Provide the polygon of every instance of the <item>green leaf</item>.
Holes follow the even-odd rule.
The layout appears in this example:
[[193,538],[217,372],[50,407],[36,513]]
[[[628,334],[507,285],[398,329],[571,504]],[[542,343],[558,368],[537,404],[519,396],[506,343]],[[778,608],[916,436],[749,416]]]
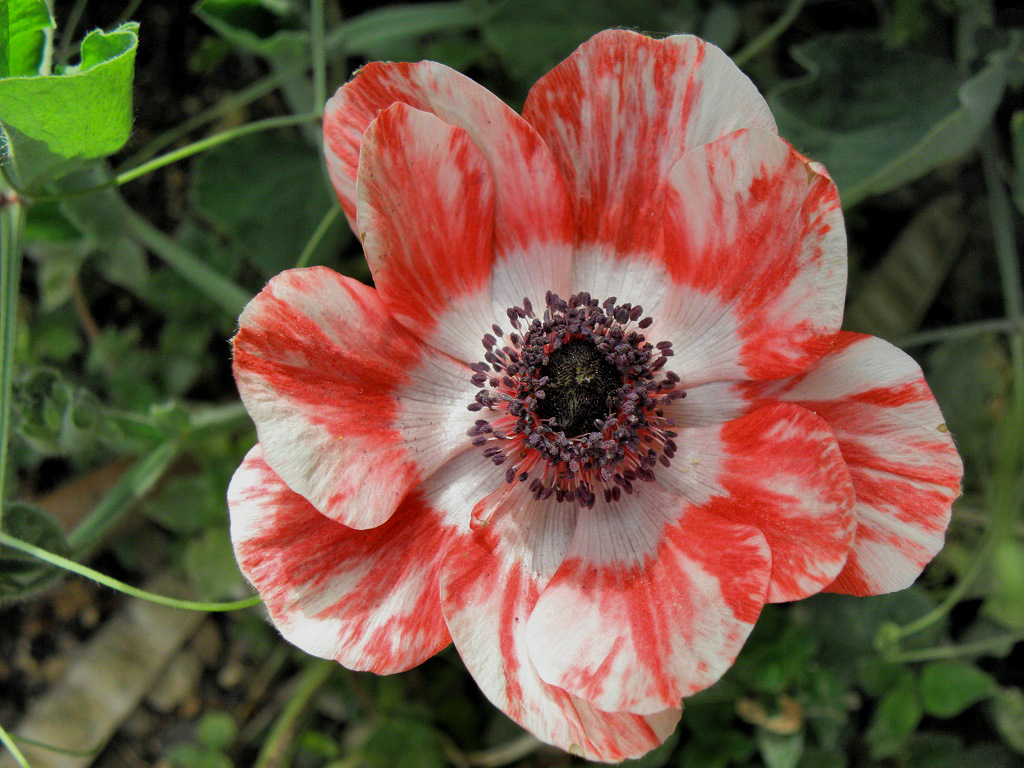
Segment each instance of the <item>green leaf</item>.
[[964,202],[959,194],[948,194],[928,204],[908,223],[881,261],[861,282],[845,313],[844,328],[893,340],[917,330],[939,292],[955,260],[959,256],[969,228],[963,212]]
[[696,2],[677,3],[669,10],[660,4],[639,2],[635,0],[582,0],[572,3],[555,0],[506,0],[483,26],[483,40],[497,55],[508,73],[522,85],[529,86],[550,69],[553,63],[565,58],[576,47],[601,30],[613,27],[624,27],[642,29],[651,34],[670,34],[696,29],[699,13]]
[[202,600],[218,600],[228,598],[236,594],[243,581],[236,563],[229,534],[227,528],[209,528],[199,536],[190,540],[186,548],[183,563],[186,574]]
[[768,95],[781,134],[808,155],[825,164],[839,187],[843,203],[848,207],[871,195],[892,190],[966,154],[990,122],[1003,97],[1009,63],[1021,48],[1018,36],[1008,48],[990,54],[984,68],[961,84],[952,61],[904,48],[888,48],[878,36],[860,32],[820,36],[792,49],[793,58],[808,70],[808,75],[779,84]]
[[0,6],[0,78],[25,76],[38,74],[46,64],[47,47],[50,43],[54,22],[48,6],[45,0],[5,0]]
[[234,718],[228,712],[210,712],[203,715],[198,722],[197,735],[200,742],[209,749],[225,750],[233,744],[238,734],[238,727]]
[[776,734],[760,727],[757,732],[757,739],[758,747],[766,768],[796,768],[800,760],[804,746],[804,736],[803,732],[787,735]]
[[362,759],[359,763],[375,768],[445,768],[448,764],[444,757],[441,741],[436,730],[426,723],[406,718],[392,717],[380,722],[364,743],[359,751]]
[[892,756],[899,751],[914,732],[922,717],[922,708],[915,679],[912,675],[906,677],[901,685],[887,694],[877,706],[866,734],[870,747],[872,758],[879,759]]
[[956,716],[972,705],[993,695],[996,690],[995,679],[974,665],[966,662],[952,661],[945,661],[929,664],[922,672],[920,682],[921,695],[924,711],[930,715],[946,718]]
[[[320,157],[312,148],[295,138],[271,133],[246,137],[219,147],[197,159],[193,176],[193,197],[197,208],[229,238],[239,252],[247,256],[264,277],[268,278],[294,265],[305,244],[330,207],[338,203],[323,180]],[[320,258],[339,249],[342,226],[334,227],[317,249]]]
[[[41,507],[21,502],[5,503],[3,529],[5,533],[53,553],[65,556],[69,554],[69,545],[60,523]],[[22,552],[0,545],[0,598],[24,597],[50,584],[60,576],[62,571]]]
[[1011,629],[1024,629],[1024,544],[1018,540],[1008,538],[999,542],[994,549],[991,561],[993,576],[993,583],[983,607],[983,613],[990,618]]
[[1020,688],[1001,688],[992,700],[992,714],[995,725],[1006,745],[1015,751],[1024,754],[1024,691]]
[[31,187],[38,182],[64,174],[87,160],[110,155],[122,147],[129,137],[132,125],[132,89],[135,56],[138,43],[138,23],[129,22],[108,33],[97,30],[89,33],[81,43],[81,63],[59,75],[28,77],[12,77],[0,79],[0,123],[8,142],[3,164],[14,169],[22,186]]
[[476,3],[471,0],[467,2],[426,2],[413,5],[397,5],[379,8],[363,13],[328,30],[325,43],[328,53],[361,56],[368,59],[399,60],[404,58],[396,53],[408,43],[426,35],[474,29],[481,23],[482,14]]

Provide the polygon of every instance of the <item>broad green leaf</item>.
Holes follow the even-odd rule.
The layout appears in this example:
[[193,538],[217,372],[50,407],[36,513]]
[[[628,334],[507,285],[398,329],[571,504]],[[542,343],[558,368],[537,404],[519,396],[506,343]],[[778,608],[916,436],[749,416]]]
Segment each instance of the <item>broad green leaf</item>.
[[757,741],[760,754],[764,762],[765,768],[796,768],[800,760],[804,746],[804,736],[803,732],[787,735],[776,734],[760,727],[757,732]]
[[997,729],[1002,737],[1005,744],[1015,751],[1024,754],[1024,690],[1017,687],[1000,689],[992,701],[992,716]]
[[190,540],[186,547],[183,563],[186,574],[201,599],[208,600],[226,599],[238,593],[243,580],[236,563],[229,534],[227,528],[208,528],[199,536]]
[[45,0],[5,0],[0,6],[0,78],[34,75],[40,73],[46,63],[46,55],[54,26],[53,18]]
[[870,747],[872,757],[878,759],[891,756],[900,750],[916,729],[923,713],[916,682],[912,676],[906,676],[900,686],[889,692],[879,703],[873,715],[866,734]]
[[[266,278],[293,266],[307,241],[330,207],[338,204],[323,178],[320,157],[311,147],[294,138],[272,134],[250,136],[221,146],[197,159],[193,176],[193,196],[196,206]],[[334,227],[318,248],[319,260],[337,250],[344,227],[340,223]]]
[[[28,503],[15,502],[4,505],[3,529],[5,533],[56,554],[66,556],[70,550],[62,527],[45,509]],[[41,561],[37,558],[0,544],[0,598],[23,597],[50,584],[59,577],[62,571]]]
[[946,661],[929,664],[922,672],[920,682],[923,707],[926,714],[946,718],[956,716],[972,705],[993,695],[996,690],[996,683],[992,677],[974,665],[966,662]]
[[968,227],[963,211],[963,198],[956,193],[942,197],[925,206],[907,225],[882,259],[861,282],[845,313],[844,325],[846,329],[895,340],[916,330],[938,294],[966,239]]
[[949,733],[937,733],[921,732],[914,735],[908,744],[907,757],[905,765],[915,768],[962,768],[975,765],[989,767],[989,765],[969,762],[961,739],[956,735]]
[[871,195],[892,190],[968,153],[990,122],[1004,92],[1009,62],[1020,50],[1017,36],[1009,47],[990,54],[982,70],[961,83],[951,60],[907,49],[887,47],[878,36],[860,32],[848,32],[818,37],[792,48],[792,56],[809,71],[805,76],[779,84],[768,95],[781,134],[809,156],[824,163],[837,183],[844,205],[850,206]]
[[81,64],[58,75],[0,78],[0,127],[6,135],[7,147],[0,161],[15,173],[20,184],[27,187],[68,172],[84,161],[112,154],[122,147],[129,137],[132,125],[132,89],[135,56],[138,43],[138,24],[130,21],[108,34],[98,30],[89,33],[81,43]]

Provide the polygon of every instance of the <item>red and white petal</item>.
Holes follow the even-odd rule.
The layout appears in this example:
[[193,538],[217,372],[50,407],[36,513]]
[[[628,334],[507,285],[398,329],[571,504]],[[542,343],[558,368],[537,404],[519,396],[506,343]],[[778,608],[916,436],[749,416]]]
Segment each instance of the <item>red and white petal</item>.
[[846,332],[840,333],[835,348],[802,376],[749,389],[748,399],[778,399],[796,403],[820,415],[833,428],[852,478],[856,499],[855,515],[859,525],[848,562],[828,591],[860,595],[880,594],[908,588],[942,547],[953,501],[959,496],[963,466],[938,406],[916,362],[910,356],[879,338]]
[[589,260],[605,258],[628,260],[647,258],[659,250],[664,189],[671,166],[688,151],[742,127],[776,128],[768,107],[752,83],[721,50],[693,36],[674,36],[659,41],[623,29],[598,33],[531,88],[523,113],[551,148],[569,188],[576,222],[577,257],[581,262],[573,288],[604,296],[601,285],[592,286],[583,279],[591,270]]
[[439,350],[468,362],[477,362],[483,355],[481,340],[493,320],[489,282],[493,263],[494,186],[485,159],[465,131],[428,114],[398,102],[380,113],[366,130],[361,147],[358,193],[357,225],[376,288],[395,319]]
[[450,644],[450,637],[440,609],[439,564],[460,531],[457,522],[436,507],[426,486],[409,494],[392,517],[382,525],[370,530],[353,530],[325,516],[287,486],[265,461],[259,444],[251,450],[232,479],[228,495],[232,540],[241,570],[258,590],[273,621],[286,639],[314,656],[335,659],[348,668],[385,674],[414,667]]
[[833,581],[845,565],[855,532],[854,492],[850,476],[834,435],[824,420],[796,405],[776,403],[724,424],[700,427],[677,427],[679,449],[670,467],[657,469],[659,483],[710,512],[732,521],[755,527],[763,533],[771,550],[771,582],[767,598],[768,602],[794,601],[818,592]]
[[809,162],[772,132],[754,129],[735,132],[684,156],[672,170],[665,211],[665,263],[668,281],[667,293],[657,310],[651,334],[674,342],[676,373],[691,384],[724,379],[776,379],[802,371],[829,349],[841,325],[847,277],[846,240],[837,188],[819,164]]
[[612,505],[599,500],[594,508],[581,513],[566,559],[541,595],[526,627],[529,654],[543,680],[608,711],[652,714],[680,704],[681,698],[710,686],[731,666],[765,603],[772,563],[765,537],[754,527],[731,522],[650,484]]
[[364,132],[379,112],[398,102],[435,115],[441,120],[466,131],[488,163],[495,188],[495,242],[496,258],[492,295],[499,314],[529,294],[539,303],[547,289],[566,294],[569,284],[567,265],[571,256],[572,236],[571,210],[565,186],[550,152],[535,129],[489,91],[454,70],[433,62],[412,63],[372,63],[365,66],[327,102],[324,120],[325,151],[330,176],[343,208],[355,230],[357,215],[357,175]]
[[409,490],[467,444],[466,431],[475,421],[466,408],[476,391],[466,367],[423,344],[390,316],[375,290],[325,268],[286,271],[275,277],[243,311],[234,341],[234,374],[243,402],[255,423],[268,465],[293,489],[329,517],[354,528],[372,528],[386,521]]
[[568,549],[576,516],[565,504],[535,503],[522,485],[503,497],[508,508],[490,517],[488,523],[454,547],[441,568],[442,608],[455,644],[468,669],[487,697],[511,718],[544,741],[590,759],[614,762],[646,753],[663,742],[674,729],[681,712],[675,707],[648,716],[603,712],[591,704],[541,680],[527,651],[527,622],[541,592]]

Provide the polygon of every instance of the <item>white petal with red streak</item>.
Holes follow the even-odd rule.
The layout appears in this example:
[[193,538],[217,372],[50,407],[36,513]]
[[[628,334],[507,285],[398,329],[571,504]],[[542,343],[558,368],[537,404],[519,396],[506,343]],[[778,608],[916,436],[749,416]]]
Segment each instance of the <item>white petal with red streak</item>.
[[434,115],[397,103],[380,113],[364,133],[360,153],[357,224],[375,286],[396,319],[436,348],[462,360],[473,363],[482,357],[481,337],[490,327],[492,314],[490,281],[493,259],[494,190],[487,162],[465,131],[445,123]]
[[492,289],[496,318],[504,318],[504,309],[529,296],[542,298],[546,289],[566,294],[569,282],[568,265],[572,244],[571,210],[565,186],[550,151],[532,126],[486,89],[452,69],[433,62],[411,63],[372,63],[365,66],[327,102],[324,120],[325,151],[330,176],[349,221],[355,226],[357,216],[356,183],[361,143],[366,129],[381,111],[398,102],[435,115],[445,122],[464,129],[486,159],[493,177],[495,192],[495,272]]
[[672,340],[677,356],[674,370],[689,384],[725,379],[776,379],[801,371],[829,349],[842,321],[846,284],[846,241],[838,193],[831,179],[771,132],[753,129],[737,131],[686,155],[673,167],[665,210],[664,264],[667,270],[667,290],[655,311],[651,335]]
[[454,548],[442,567],[442,607],[456,646],[468,669],[489,699],[510,717],[544,741],[592,759],[614,762],[641,755],[657,746],[673,731],[681,712],[676,707],[647,716],[604,712],[587,702],[541,680],[527,651],[527,622],[541,592],[569,546],[575,519],[567,504],[536,503],[523,485],[517,485],[505,498],[506,507],[489,518],[489,522]]
[[[625,30],[610,30],[595,35],[531,88],[523,113],[552,149],[572,197],[576,226],[577,257],[587,261],[595,252],[612,259],[642,259],[658,252],[665,183],[671,166],[685,153],[736,129],[755,126],[775,131],[775,125],[767,105],[748,78],[718,48],[692,36],[682,35],[656,40]],[[577,281],[575,290],[597,290]]]
[[408,491],[469,442],[465,433],[475,420],[466,407],[476,393],[466,367],[423,344],[390,316],[374,290],[325,268],[287,271],[275,277],[244,310],[234,342],[234,372],[242,399],[255,423],[268,465],[294,490],[331,518],[355,528],[371,528],[387,520]]
[[838,338],[835,348],[802,376],[752,389],[747,399],[779,399],[796,403],[820,415],[833,428],[852,478],[857,499],[855,510],[858,528],[848,563],[828,590],[858,595],[880,594],[907,588],[942,547],[953,501],[959,496],[963,466],[938,406],[916,362],[910,356],[879,338],[844,332]]
[[581,514],[566,559],[541,595],[528,623],[527,640],[530,656],[544,680],[590,702],[602,710],[651,714],[679,704],[681,698],[710,686],[731,666],[764,605],[772,560],[765,539],[757,529],[723,519],[653,485],[645,485],[616,504],[599,500],[595,507]]
[[774,404],[723,424],[700,427],[677,426],[686,418],[676,418],[679,450],[668,468],[657,468],[657,482],[719,516],[760,529],[771,548],[772,564],[768,602],[797,600],[822,590],[835,579],[846,563],[856,526],[853,513],[854,491],[836,439],[826,422],[803,408],[788,404]]
[[252,449],[232,479],[228,494],[232,540],[241,570],[258,590],[276,626],[289,641],[314,656],[335,659],[348,668],[385,674],[404,670],[419,664],[448,645],[450,638],[440,609],[439,564],[460,530],[468,528],[455,514],[437,507],[438,486],[445,487],[458,478],[463,467],[445,468],[436,478],[409,494],[394,515],[382,526],[369,530],[355,530],[329,519],[290,489],[265,462],[260,445]]

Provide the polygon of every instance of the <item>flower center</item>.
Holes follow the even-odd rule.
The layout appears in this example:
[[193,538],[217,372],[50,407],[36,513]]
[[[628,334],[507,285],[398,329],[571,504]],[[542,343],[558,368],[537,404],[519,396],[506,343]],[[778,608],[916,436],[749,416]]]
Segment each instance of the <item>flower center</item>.
[[595,430],[595,423],[607,418],[615,401],[615,393],[622,385],[622,377],[615,365],[602,354],[592,340],[580,338],[572,340],[549,354],[548,362],[540,367],[540,377],[549,379],[544,388],[545,398],[538,402],[536,413],[540,420],[550,420],[551,427],[560,429],[568,439]]
[[676,388],[680,377],[664,368],[672,353],[670,342],[650,343],[642,331],[653,325],[640,306],[617,304],[614,297],[601,302],[584,292],[564,300],[549,291],[544,313],[538,318],[529,299],[505,312],[514,330],[506,336],[497,323],[483,338],[484,362],[474,363],[472,381],[481,388],[468,409],[486,414],[467,432],[497,466],[507,465],[504,479],[509,483],[530,481],[530,490],[538,500],[554,496],[557,502],[571,501],[592,508],[600,491],[608,503],[634,491],[635,481],[653,481],[656,464],[668,466],[676,451],[674,424],[663,408],[686,393]]

